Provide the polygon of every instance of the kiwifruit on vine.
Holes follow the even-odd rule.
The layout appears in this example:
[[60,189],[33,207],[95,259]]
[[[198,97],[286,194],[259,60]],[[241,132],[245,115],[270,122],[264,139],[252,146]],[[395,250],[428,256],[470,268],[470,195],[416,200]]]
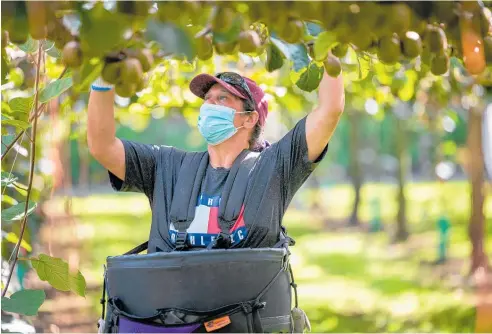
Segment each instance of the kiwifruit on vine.
[[[323,61],[325,71],[332,76],[337,76],[342,66],[341,62],[350,48],[360,55],[369,55],[387,65],[399,63],[424,65],[420,68],[436,75],[442,75],[448,72],[451,56],[460,59],[471,74],[481,73],[487,66],[492,67],[492,15],[489,2],[471,1],[452,2],[428,1],[366,1],[320,1],[316,2],[296,1],[255,1],[245,2],[223,1],[163,1],[117,1],[108,11],[113,15],[121,15],[121,20],[133,34],[127,34],[118,45],[97,55],[103,63],[101,74],[105,80],[114,84],[119,95],[128,96],[142,88],[145,73],[149,71],[160,61],[159,57],[178,57],[183,55],[169,55],[160,44],[162,52],[152,46],[154,42],[138,36],[144,36],[147,23],[153,21],[168,27],[177,27],[190,36],[194,57],[199,61],[208,61],[215,55],[226,56],[241,53],[266,58],[265,51],[275,38],[286,44],[304,44],[309,52],[308,57],[313,58],[313,45],[319,37],[320,32],[329,31],[333,43],[324,44],[326,57]],[[46,39],[53,42],[62,55],[60,62],[71,68],[81,68],[91,54],[85,46],[84,36],[78,36],[78,31],[67,24],[66,16],[90,17],[91,1],[66,2],[56,1],[2,1],[1,19],[2,37],[2,48],[7,47],[7,42],[19,45],[26,43],[30,38],[36,40]]]
[[323,63],[325,69],[328,75],[332,77],[336,77],[340,75],[342,68],[340,60],[338,58],[331,54],[329,54],[326,59]]
[[67,67],[76,68],[77,68],[82,65],[83,59],[83,55],[81,47],[79,42],[75,41],[69,41],[64,47],[62,53],[62,58],[63,62]]

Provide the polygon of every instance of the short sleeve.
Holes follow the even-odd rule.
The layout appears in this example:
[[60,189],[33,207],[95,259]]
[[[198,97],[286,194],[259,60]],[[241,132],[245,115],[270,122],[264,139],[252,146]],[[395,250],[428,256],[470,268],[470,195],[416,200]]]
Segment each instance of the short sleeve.
[[164,158],[163,155],[170,155],[173,148],[165,146],[143,144],[125,140],[122,140],[125,153],[125,180],[122,180],[109,171],[110,183],[114,190],[125,192],[138,192],[145,193],[148,197],[152,196],[154,187],[156,169],[159,162]]
[[[298,122],[294,128],[290,131],[278,142],[274,145],[278,145],[277,150],[279,151],[277,164],[279,164],[283,171],[284,181],[286,186],[286,190],[293,195],[299,188],[313,171],[326,154],[328,147],[328,143],[318,158],[314,161],[310,161],[308,155],[308,149],[306,135],[306,116]],[[289,194],[286,195],[290,198]]]

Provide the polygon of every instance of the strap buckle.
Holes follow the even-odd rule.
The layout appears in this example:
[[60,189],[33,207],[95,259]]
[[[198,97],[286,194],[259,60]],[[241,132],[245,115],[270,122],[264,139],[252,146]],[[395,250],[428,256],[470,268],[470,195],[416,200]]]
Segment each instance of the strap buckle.
[[231,238],[229,234],[222,232],[220,232],[215,240],[209,244],[208,249],[225,248],[225,249],[229,248],[232,244]]
[[188,248],[187,237],[187,232],[178,232],[176,233],[175,250],[180,251],[184,250]]

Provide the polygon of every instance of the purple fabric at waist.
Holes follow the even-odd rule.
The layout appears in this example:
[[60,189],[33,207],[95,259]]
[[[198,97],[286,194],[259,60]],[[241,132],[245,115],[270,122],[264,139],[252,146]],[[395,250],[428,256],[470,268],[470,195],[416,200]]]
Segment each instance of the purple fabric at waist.
[[123,333],[191,333],[199,327],[200,327],[200,324],[187,325],[167,327],[140,323],[121,316],[119,318],[118,332]]

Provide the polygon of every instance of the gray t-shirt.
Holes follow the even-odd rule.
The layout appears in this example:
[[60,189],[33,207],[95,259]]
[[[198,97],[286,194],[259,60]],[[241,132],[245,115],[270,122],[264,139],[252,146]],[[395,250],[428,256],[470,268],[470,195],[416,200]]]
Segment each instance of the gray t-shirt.
[[[315,162],[309,162],[305,126],[306,116],[280,140],[261,152],[250,178],[247,194],[248,201],[242,205],[239,216],[230,231],[233,247],[272,247],[279,239],[281,221],[293,196],[325,155],[327,147]],[[149,252],[162,251],[171,251],[174,247],[177,230],[169,220],[170,209],[178,174],[185,156],[187,152],[168,146],[151,145],[122,140],[124,145],[126,168],[124,182],[109,172],[111,185],[116,191],[125,191],[142,192],[148,197],[152,211],[152,222],[149,240]],[[222,168],[216,169],[209,165],[202,182],[200,194],[197,199],[195,217],[187,231],[187,241],[194,248],[205,247],[215,239],[220,230],[217,217],[222,190],[230,169]]]

